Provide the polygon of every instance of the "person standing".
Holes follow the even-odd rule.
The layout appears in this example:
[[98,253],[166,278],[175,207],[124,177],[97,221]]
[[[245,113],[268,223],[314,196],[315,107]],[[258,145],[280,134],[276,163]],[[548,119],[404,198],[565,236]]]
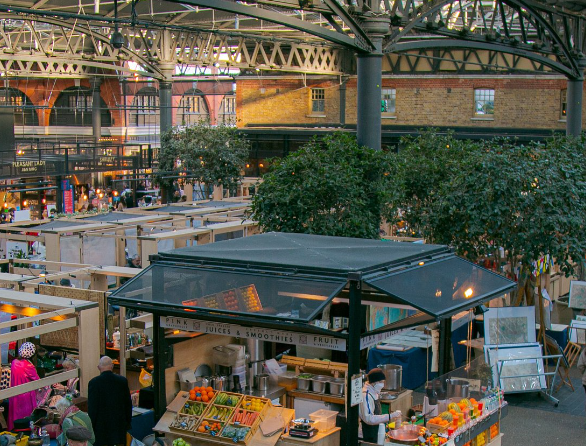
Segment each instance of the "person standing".
[[125,445],[127,431],[131,428],[132,410],[131,397],[128,382],[126,378],[113,373],[113,363],[110,357],[104,356],[99,360],[98,368],[101,374],[88,382],[88,413],[91,420],[95,436],[94,446],[106,446]]
[[580,355],[578,360],[577,367],[581,374],[582,383],[585,390],[586,392],[586,347],[584,347]]
[[362,428],[362,437],[365,442],[376,443],[378,438],[379,424],[389,422],[393,419],[401,419],[401,412],[400,410],[387,414],[382,414],[380,399],[380,394],[384,386],[385,376],[383,372],[380,368],[374,368],[368,373],[367,378],[368,382],[364,386],[362,392],[362,401],[359,407],[359,412]]
[[[30,342],[25,342],[20,347],[18,353],[19,358],[12,361],[11,366],[11,379],[10,386],[12,387],[38,380],[39,378],[36,368],[31,361],[36,351],[35,345]],[[33,390],[10,398],[9,401],[8,430],[14,429],[14,421],[20,419],[30,416],[33,411],[37,406],[37,392]]]

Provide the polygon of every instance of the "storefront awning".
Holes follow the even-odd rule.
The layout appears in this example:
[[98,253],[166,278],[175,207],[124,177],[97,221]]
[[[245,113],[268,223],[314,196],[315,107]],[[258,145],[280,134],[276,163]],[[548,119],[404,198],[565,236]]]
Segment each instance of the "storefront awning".
[[514,287],[515,283],[506,278],[456,256],[428,262],[423,261],[415,267],[364,280],[368,285],[394,298],[403,303],[418,309],[436,318],[448,317],[459,312],[476,306],[494,297],[500,296],[508,292]]

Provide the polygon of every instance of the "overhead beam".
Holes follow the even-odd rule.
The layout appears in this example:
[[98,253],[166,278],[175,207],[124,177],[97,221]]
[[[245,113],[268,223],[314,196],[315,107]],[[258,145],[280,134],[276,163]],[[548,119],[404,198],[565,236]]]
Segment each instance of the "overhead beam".
[[341,45],[360,52],[367,52],[372,48],[365,48],[360,44],[359,40],[344,34],[329,30],[320,26],[316,25],[275,12],[243,5],[239,3],[222,0],[166,0],[175,3],[179,3],[218,10],[255,18],[282,25],[323,39],[330,42]]

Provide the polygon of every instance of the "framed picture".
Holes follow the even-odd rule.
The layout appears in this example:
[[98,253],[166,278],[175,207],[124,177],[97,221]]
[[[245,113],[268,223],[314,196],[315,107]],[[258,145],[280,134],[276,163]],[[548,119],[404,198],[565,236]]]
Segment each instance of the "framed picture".
[[536,342],[535,317],[535,306],[528,307],[504,307],[490,308],[484,315],[484,322],[485,344],[493,345],[533,343]]
[[569,302],[569,307],[579,309],[586,309],[586,282],[582,281],[570,281]]
[[532,344],[514,345],[484,345],[486,361],[492,367],[493,380],[493,384],[498,384],[500,388],[507,392],[527,392],[538,391],[547,387],[547,383],[544,374],[544,367],[541,347],[539,343],[530,343]]
[[586,345],[586,321],[571,320],[569,330],[569,341],[582,345]]

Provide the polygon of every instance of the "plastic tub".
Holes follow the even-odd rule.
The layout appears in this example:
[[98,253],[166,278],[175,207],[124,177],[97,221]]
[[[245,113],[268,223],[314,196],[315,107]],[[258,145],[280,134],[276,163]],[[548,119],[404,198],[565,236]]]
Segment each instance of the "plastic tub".
[[322,409],[315,412],[309,414],[309,418],[313,423],[313,427],[317,428],[319,432],[325,433],[331,430],[336,427],[336,418],[339,412]]
[[293,390],[297,388],[298,380],[294,372],[286,372],[277,376],[277,385],[283,387],[288,391]]

